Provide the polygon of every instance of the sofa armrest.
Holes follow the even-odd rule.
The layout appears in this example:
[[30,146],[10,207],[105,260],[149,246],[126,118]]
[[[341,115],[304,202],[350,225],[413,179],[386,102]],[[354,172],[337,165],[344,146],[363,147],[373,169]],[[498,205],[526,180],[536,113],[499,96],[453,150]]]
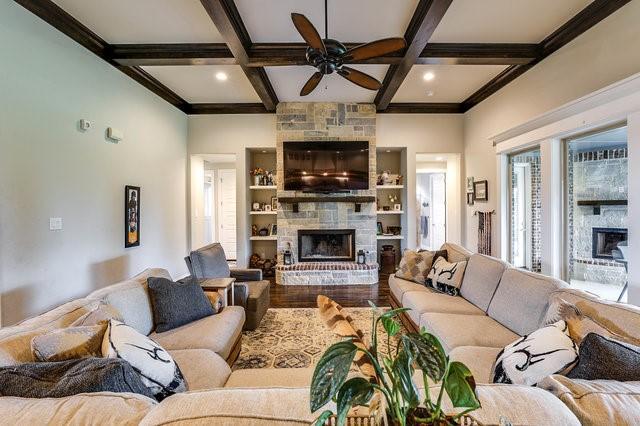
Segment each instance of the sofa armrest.
[[234,306],[241,306],[245,309],[247,306],[247,302],[249,294],[249,290],[248,286],[246,282],[242,282],[238,283],[235,283],[234,288]]
[[239,282],[258,281],[262,281],[262,269],[234,269],[236,268],[230,270],[230,276],[235,279]]

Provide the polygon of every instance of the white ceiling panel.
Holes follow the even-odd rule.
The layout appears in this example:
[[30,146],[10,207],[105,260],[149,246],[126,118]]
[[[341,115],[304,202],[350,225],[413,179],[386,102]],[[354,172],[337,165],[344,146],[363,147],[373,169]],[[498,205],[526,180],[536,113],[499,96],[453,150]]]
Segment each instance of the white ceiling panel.
[[491,43],[537,43],[541,41],[591,3],[591,0],[454,0],[430,40],[432,42]]
[[126,43],[208,43],[224,42],[222,38],[200,2],[196,0],[52,0],[59,6],[97,34],[111,44]]
[[[227,65],[223,66],[147,66],[142,68],[189,103],[241,103],[260,102],[260,100],[240,66],[234,65]],[[226,81],[219,81],[215,76],[222,71],[227,77]]]
[[[328,0],[328,36],[343,42],[367,42],[382,38],[403,36],[417,5],[417,0]],[[237,7],[253,42],[304,42],[292,23],[290,15],[295,12],[304,14],[314,25],[322,37],[325,33],[324,20],[324,1],[317,0],[236,0]]]
[[[508,66],[497,65],[414,65],[391,102],[461,102],[505,69]],[[433,74],[433,79],[425,82],[424,75],[429,72]]]
[[[346,80],[335,73],[324,77],[316,89],[310,94],[304,97],[299,96],[300,90],[316,70],[310,66],[284,66],[280,67],[270,67],[266,68],[268,76],[277,93],[279,100],[285,102],[359,102],[366,103],[373,102],[377,92],[362,88]],[[381,82],[384,78],[389,65],[353,65],[352,67],[368,74]]]

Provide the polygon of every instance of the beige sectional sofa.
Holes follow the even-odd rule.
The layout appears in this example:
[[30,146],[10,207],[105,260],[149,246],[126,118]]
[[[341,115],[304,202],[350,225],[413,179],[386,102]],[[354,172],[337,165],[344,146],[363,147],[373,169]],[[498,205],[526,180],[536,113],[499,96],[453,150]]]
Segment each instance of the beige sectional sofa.
[[[140,395],[107,393],[81,394],[64,398],[33,399],[12,397],[0,397],[0,425],[31,424],[59,424],[84,425],[88,424],[149,425],[182,424],[233,425],[297,425],[310,423],[316,416],[309,412],[309,386],[312,369],[264,369],[231,371],[229,366],[239,351],[244,312],[241,307],[227,307],[222,312],[166,333],[155,334],[146,280],[150,276],[170,276],[164,269],[150,269],[130,280],[101,289],[84,298],[75,300],[15,326],[0,329],[0,367],[33,361],[29,344],[34,335],[66,326],[102,301],[112,304],[121,312],[126,323],[155,339],[173,355],[185,376],[190,391],[169,397],[160,403]],[[448,245],[450,259],[473,257],[463,285],[463,297],[440,296],[417,284],[394,278],[390,280],[393,304],[410,303],[417,312],[406,319],[408,326],[429,325],[442,338],[450,354],[470,366],[477,378],[487,378],[499,345],[508,343],[519,334],[534,329],[543,322],[549,293],[565,288],[560,282],[532,274],[516,275],[502,262],[482,256],[472,255],[459,247]],[[498,424],[502,416],[519,425],[580,425],[578,419],[559,399],[543,389],[521,386],[491,384],[479,379],[478,393],[483,407],[473,415],[484,424]],[[628,311],[624,326],[635,327],[634,334],[640,334],[639,314]],[[574,302],[604,303],[569,290],[566,295]],[[619,317],[619,306],[612,304],[603,308],[608,317]],[[522,285],[522,279],[541,288],[523,293],[516,284]],[[533,302],[513,301],[519,297],[531,297]],[[509,313],[499,309],[498,300]],[[481,289],[491,292],[489,297]],[[531,320],[523,322],[523,315]]]

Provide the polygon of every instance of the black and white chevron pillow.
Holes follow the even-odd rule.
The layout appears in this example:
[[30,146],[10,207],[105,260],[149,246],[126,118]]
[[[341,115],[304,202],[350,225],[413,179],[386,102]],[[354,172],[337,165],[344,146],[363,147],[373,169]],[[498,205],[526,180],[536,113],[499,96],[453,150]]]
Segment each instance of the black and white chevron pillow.
[[433,264],[427,278],[427,285],[437,290],[453,296],[456,296],[460,294],[460,289],[464,275],[467,263],[467,261],[463,261],[451,263],[440,256]]
[[186,382],[178,366],[170,354],[154,341],[140,333],[133,328],[119,321],[113,319],[109,321],[102,345],[102,356],[109,358],[120,358],[130,363],[133,368],[141,377],[143,383],[159,401],[173,394],[187,390]]
[[570,338],[567,323],[562,320],[548,326],[541,328],[505,347],[498,355],[493,370],[493,383],[500,383],[517,384],[533,386],[549,375],[561,373],[569,370],[578,360],[578,347]]

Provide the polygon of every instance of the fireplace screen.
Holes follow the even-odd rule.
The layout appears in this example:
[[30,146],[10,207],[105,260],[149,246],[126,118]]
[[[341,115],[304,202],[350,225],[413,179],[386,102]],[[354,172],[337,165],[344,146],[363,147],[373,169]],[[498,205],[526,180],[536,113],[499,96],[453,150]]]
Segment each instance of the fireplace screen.
[[300,262],[329,261],[355,261],[355,230],[351,229],[349,230],[298,230],[298,258]]
[[592,258],[609,259],[613,259],[613,250],[617,249],[619,243],[627,241],[627,229],[613,228],[593,228]]

